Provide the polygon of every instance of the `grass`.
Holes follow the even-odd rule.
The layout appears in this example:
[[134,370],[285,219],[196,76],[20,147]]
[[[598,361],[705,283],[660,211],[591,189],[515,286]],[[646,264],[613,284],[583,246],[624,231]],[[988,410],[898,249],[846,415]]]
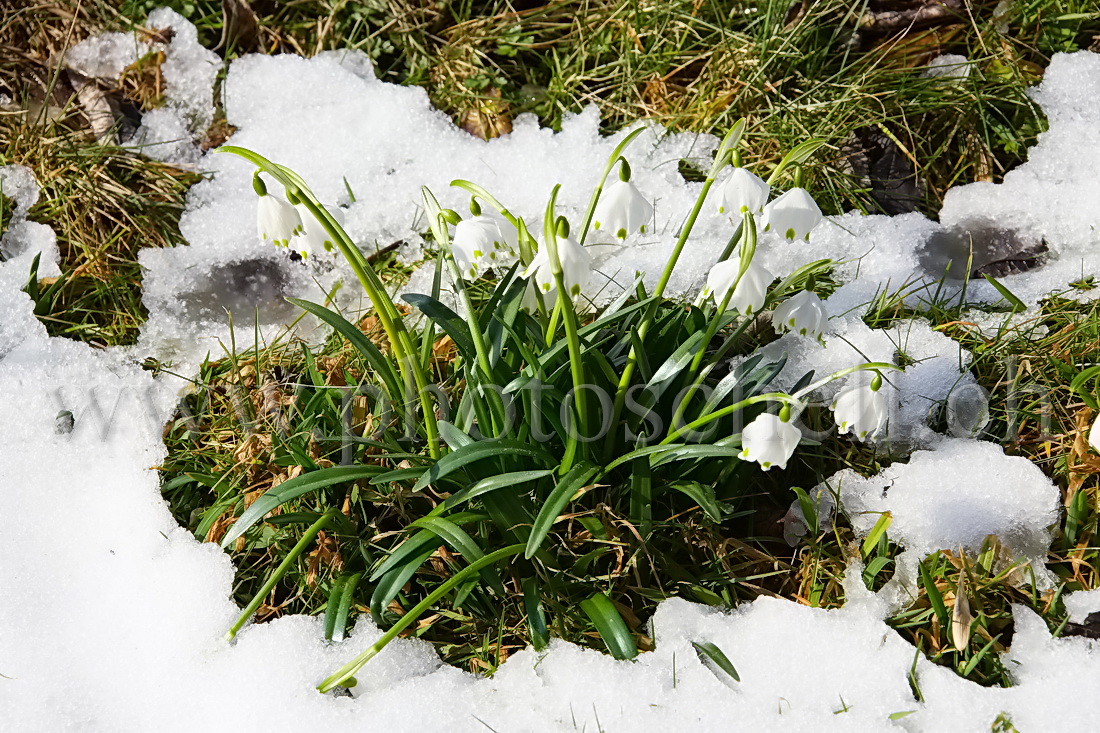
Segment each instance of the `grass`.
[[[920,209],[933,216],[947,187],[977,180],[998,180],[1020,160],[1046,122],[1026,95],[1052,53],[1087,46],[1100,27],[1088,0],[1020,0],[995,18],[993,2],[974,3],[967,13],[930,27],[877,30],[872,23],[875,4],[826,0],[803,4],[681,1],[645,4],[603,1],[406,3],[398,0],[254,2],[250,10],[227,18],[218,0],[42,1],[8,15],[0,26],[0,79],[17,104],[0,115],[0,162],[30,164],[47,192],[31,219],[47,221],[58,231],[66,280],[54,301],[40,308],[52,333],[106,345],[132,342],[143,320],[137,249],[181,244],[176,223],[191,176],[91,142],[73,90],[55,65],[65,48],[98,31],[133,29],[151,9],[166,3],[197,25],[202,42],[229,61],[247,51],[311,54],[329,48],[357,48],[371,56],[383,80],[425,86],[434,103],[473,133],[488,137],[508,130],[515,115],[531,112],[552,128],[590,103],[599,105],[607,130],[647,117],[677,130],[718,131],[744,115],[752,148],[765,163],[809,136],[824,136],[831,145],[816,157],[812,185],[827,212]],[[158,104],[155,68],[137,70],[111,95],[139,112]],[[918,69],[940,53],[961,53],[975,62],[974,72],[963,82],[923,78]],[[220,139],[225,131],[223,121],[210,137]]]
[[[972,3],[970,13],[935,26],[888,33],[859,28],[860,3],[589,2],[529,3],[253,2],[257,25],[239,19],[227,29],[219,1],[167,2],[198,25],[202,41],[229,59],[248,51],[312,53],[328,48],[357,47],[373,57],[384,80],[425,86],[434,103],[470,131],[487,137],[507,130],[516,115],[531,112],[553,128],[589,103],[599,105],[607,130],[647,117],[677,130],[720,131],[741,115],[748,118],[750,147],[766,163],[808,136],[824,135],[831,143],[814,161],[810,183],[827,210],[913,208],[934,214],[948,186],[1000,178],[1021,160],[1046,122],[1026,94],[1053,52],[1087,47],[1099,30],[1091,2],[1017,1],[1003,17],[993,17],[994,2]],[[0,162],[29,165],[44,189],[29,218],[50,224],[58,232],[64,283],[38,310],[51,333],[105,346],[132,343],[142,322],[138,249],[183,244],[177,228],[185,191],[196,177],[92,141],[74,99],[51,63],[66,47],[94,32],[130,28],[159,3],[61,0],[35,4],[5,18],[0,26],[0,79],[19,104],[0,114]],[[1067,387],[1075,365],[1098,361],[1097,308],[1052,297],[1039,318],[988,338],[966,323],[958,306],[939,303],[921,314],[975,355],[972,372],[992,396],[989,435],[1041,466],[1061,489],[1065,506],[1047,564],[1063,583],[1054,593],[1035,594],[999,565],[994,544],[974,558],[945,552],[927,559],[919,599],[889,622],[931,658],[985,685],[1009,683],[996,655],[1010,643],[1012,602],[1034,607],[1056,633],[1065,625],[1060,593],[1097,587],[1098,462],[1086,452],[1082,436],[1093,414]],[[776,522],[795,498],[790,485],[810,486],[843,467],[872,475],[885,459],[864,445],[829,440],[783,475],[766,474],[755,492],[723,497],[730,510],[722,523],[683,505],[639,544],[636,528],[614,503],[580,502],[556,530],[570,564],[558,593],[545,601],[554,636],[599,647],[592,624],[576,609],[593,587],[609,591],[641,650],[648,647],[644,622],[659,600],[676,595],[722,607],[770,593],[827,608],[844,602],[840,579],[852,556],[866,561],[868,586],[878,588],[889,576],[897,550],[888,535],[864,553],[843,520],[791,550],[782,542]],[[336,338],[314,355],[292,341],[238,354],[204,366],[188,409],[168,426],[163,491],[178,521],[204,540],[218,541],[239,510],[282,481],[341,460],[342,405],[329,387],[359,383],[365,372],[348,345]],[[245,605],[315,516],[335,503],[361,524],[327,529],[260,606],[256,619],[326,610],[334,580],[351,568],[366,567],[395,546],[406,526],[441,497],[409,490],[409,481],[381,487],[361,482],[291,506],[234,547],[237,600]],[[474,593],[465,605],[440,605],[406,633],[434,642],[448,662],[489,673],[529,639],[523,589],[509,583],[507,595],[489,602]],[[398,595],[386,618],[392,620],[460,567],[453,553],[442,547]],[[961,576],[965,574],[976,626],[964,650],[953,649],[949,622]],[[968,80],[925,79],[918,70],[939,53],[961,53],[976,63]],[[880,328],[912,313],[885,297],[867,320]],[[120,93],[140,108],[157,104],[140,83]],[[372,430],[366,411],[353,402],[349,411],[357,431]],[[1008,402],[1015,395],[1024,418],[1009,431]],[[443,370],[453,347],[442,339],[434,345]],[[889,191],[898,182],[913,184],[903,196]],[[369,611],[359,598],[351,616]]]

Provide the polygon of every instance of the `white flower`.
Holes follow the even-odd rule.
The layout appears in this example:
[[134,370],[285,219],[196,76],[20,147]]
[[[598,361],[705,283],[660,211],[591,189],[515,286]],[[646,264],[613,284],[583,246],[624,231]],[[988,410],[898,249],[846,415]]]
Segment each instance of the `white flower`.
[[485,215],[497,223],[501,236],[501,245],[500,250],[514,257],[518,249],[518,231],[516,226],[510,222],[501,214],[494,209],[488,209]]
[[[332,238],[323,226],[304,204],[298,203],[295,207],[302,223],[302,231],[291,240],[290,248],[300,254],[304,259],[308,259],[312,253],[322,249],[327,252],[333,252],[335,244]],[[337,207],[324,206],[326,210],[341,227],[344,222],[344,215],[342,210]]]
[[801,438],[801,431],[789,422],[784,422],[779,416],[768,413],[760,414],[752,423],[745,427],[742,433],[742,450],[738,455],[742,460],[758,462],[765,472],[774,465],[784,470]]
[[617,180],[608,186],[599,199],[594,214],[594,228],[610,232],[619,240],[623,240],[635,231],[645,232],[646,224],[651,220],[654,210],[650,203],[631,181]]
[[457,224],[451,244],[455,260],[463,277],[475,279],[486,262],[497,260],[499,251],[509,249],[496,218],[485,215],[476,215],[461,221]]
[[828,315],[824,304],[818,296],[811,291],[803,290],[786,300],[775,309],[772,321],[779,333],[791,331],[814,338],[820,338],[828,320]]
[[715,265],[708,275],[707,285],[717,306],[721,306],[731,288],[734,290],[727,305],[746,315],[760,310],[766,300],[767,288],[774,279],[774,275],[764,267],[752,261],[738,282],[737,276],[740,269],[740,261],[735,257]]
[[842,433],[851,432],[860,440],[866,440],[875,436],[884,425],[888,412],[885,398],[881,391],[873,389],[872,384],[848,386],[836,396],[831,406],[834,413],[834,421]]
[[747,210],[755,215],[759,214],[767,202],[770,191],[770,186],[757,176],[746,169],[738,167],[733,169],[732,173],[723,183],[720,194],[719,213],[727,212],[738,217]]
[[[592,259],[586,248],[581,245],[570,235],[560,236],[556,239],[559,257],[562,267],[564,284],[571,297],[578,295],[589,280],[592,270]],[[524,277],[532,277],[537,288],[545,296],[556,292],[556,283],[551,270],[548,249],[543,244],[524,273]]]
[[302,231],[302,221],[295,207],[283,199],[265,193],[259,196],[257,207],[257,227],[259,235],[265,242],[269,242],[278,246],[286,247],[294,235]]
[[808,240],[810,232],[822,221],[822,214],[815,201],[804,188],[792,188],[764,207],[764,230],[773,230],[788,240],[801,239]]
[[1099,413],[1091,428],[1088,437],[1088,443],[1095,451],[1100,452],[1100,415]]

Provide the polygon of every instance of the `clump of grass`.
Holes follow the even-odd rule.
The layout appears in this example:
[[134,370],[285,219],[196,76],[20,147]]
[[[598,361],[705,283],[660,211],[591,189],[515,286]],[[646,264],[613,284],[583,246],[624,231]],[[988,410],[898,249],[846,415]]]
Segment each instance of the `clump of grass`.
[[[983,436],[1039,464],[1061,488],[1065,505],[1046,566],[1059,579],[1055,589],[1039,592],[1028,567],[1009,564],[992,537],[976,556],[943,551],[923,560],[917,598],[888,622],[927,657],[982,685],[1008,686],[1012,679],[997,655],[1012,644],[1012,604],[1030,606],[1057,635],[1066,627],[1063,593],[1100,587],[1097,543],[1100,461],[1090,456],[1083,438],[1094,415],[1066,386],[1100,343],[1100,306],[1053,297],[1034,318],[989,336],[966,321],[964,305],[943,303],[923,312],[933,327],[960,341],[974,356],[971,372],[990,395],[990,421]],[[728,510],[718,523],[697,507],[670,512],[640,543],[640,528],[616,502],[580,503],[555,528],[567,569],[560,584],[543,592],[543,608],[554,635],[601,649],[603,643],[577,609],[594,585],[608,590],[642,650],[648,647],[644,621],[661,600],[675,596],[727,608],[762,595],[779,595],[814,607],[835,608],[845,603],[842,581],[852,558],[864,562],[864,584],[876,591],[891,577],[898,548],[886,531],[873,543],[858,541],[844,515],[815,529],[794,548],[786,546],[779,521],[796,497],[790,486],[812,486],[844,467],[872,476],[891,460],[873,446],[833,438],[798,456],[785,473],[756,474],[750,490],[715,496]],[[377,425],[364,404],[340,404],[327,386],[357,384],[369,371],[344,339],[334,337],[317,354],[289,342],[206,365],[186,412],[169,427],[164,492],[181,522],[203,539],[218,540],[241,505],[296,473],[344,461],[346,446],[336,438],[347,424],[365,436]],[[339,506],[352,523],[325,533],[269,595],[258,614],[259,621],[286,613],[325,613],[332,590],[354,567],[368,566],[396,548],[402,529],[446,497],[431,490],[410,493],[408,482],[379,485],[365,479],[335,493],[318,493],[283,506],[255,540],[238,539],[232,551],[240,571],[235,592],[243,606],[299,537],[302,527],[330,506]],[[507,583],[508,595],[490,601],[471,596],[463,606],[437,605],[410,633],[433,642],[448,662],[488,673],[531,639],[523,589]],[[389,607],[398,614],[461,567],[442,544]],[[956,648],[951,624],[961,580],[973,621],[963,649]],[[880,328],[911,315],[886,296],[868,317]],[[348,616],[369,612],[370,583],[362,579]],[[433,348],[446,361],[454,346],[443,336]],[[376,322],[359,323],[369,337],[378,338]],[[358,458],[366,463],[381,457],[369,446]]]
[[[50,225],[57,234],[62,274],[59,285],[50,279],[38,282],[36,312],[50,333],[104,346],[133,343],[146,316],[141,300],[141,269],[136,260],[139,249],[183,244],[177,225],[187,189],[200,178],[197,174],[178,170],[95,139],[60,64],[65,50],[88,35],[101,30],[107,5],[85,7],[33,6],[13,15],[0,32],[0,81],[12,96],[12,108],[0,114],[0,162],[30,167],[41,189],[39,200],[28,212],[29,219]],[[128,89],[140,107],[156,106],[156,94],[145,94],[151,86],[131,77]],[[119,28],[122,20],[115,18],[111,25]]]

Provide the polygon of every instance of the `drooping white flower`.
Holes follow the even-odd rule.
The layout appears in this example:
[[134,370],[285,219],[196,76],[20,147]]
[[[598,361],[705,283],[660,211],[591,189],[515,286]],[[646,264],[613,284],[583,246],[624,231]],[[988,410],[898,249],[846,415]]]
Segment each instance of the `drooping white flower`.
[[495,221],[498,225],[501,237],[500,244],[500,251],[511,256],[515,256],[519,248],[519,240],[517,227],[509,221],[501,214],[494,209],[490,209],[485,210],[485,215]]
[[259,197],[257,205],[257,228],[259,235],[265,242],[269,242],[277,246],[287,247],[294,236],[302,231],[302,220],[296,208],[287,201],[263,192]]
[[875,383],[859,384],[846,387],[839,392],[831,406],[834,413],[834,420],[841,433],[851,432],[860,440],[864,441],[874,437],[882,429],[888,415],[888,411],[885,397],[880,390],[875,389]]
[[740,270],[740,261],[735,257],[715,265],[708,275],[707,286],[717,306],[721,306],[732,287],[733,291],[728,306],[743,314],[748,315],[759,310],[765,303],[768,285],[776,278],[768,269],[752,261],[738,282],[738,274]]
[[808,241],[810,232],[822,221],[822,214],[815,201],[804,188],[792,188],[765,206],[763,214],[765,231],[774,231],[788,240],[803,239]]
[[479,214],[463,220],[457,223],[451,245],[455,260],[463,277],[475,279],[485,265],[496,260],[500,251],[508,249],[498,221],[490,216]]
[[803,290],[788,299],[776,307],[772,319],[773,324],[779,333],[790,331],[815,338],[820,337],[828,321],[828,315],[825,305],[819,297],[811,291]]
[[742,449],[738,456],[743,460],[757,462],[765,472],[773,466],[785,469],[788,461],[801,439],[801,431],[791,423],[783,421],[781,417],[768,413],[760,415],[742,430]]
[[[558,253],[562,268],[563,282],[571,297],[576,297],[587,283],[592,273],[592,259],[585,247],[581,245],[569,234],[559,235],[556,240]],[[537,289],[544,295],[556,294],[557,287],[552,271],[547,247],[543,245],[524,272],[524,277],[532,277]]]
[[620,241],[636,231],[645,232],[646,226],[652,218],[654,210],[652,205],[630,180],[617,180],[608,186],[600,197],[595,210],[593,220],[595,228],[612,233]]
[[756,215],[760,213],[767,202],[770,191],[770,186],[757,176],[744,168],[736,167],[722,185],[719,201],[719,212],[739,216],[746,211]]
[[[323,226],[304,204],[298,203],[295,207],[302,223],[302,230],[290,241],[290,248],[300,254],[304,259],[308,259],[314,252],[322,250],[332,252],[335,248],[335,242]],[[342,227],[345,219],[343,212],[339,207],[324,206],[326,210]]]
[[1094,451],[1100,452],[1100,415],[1099,413],[1091,427],[1088,437],[1088,442]]

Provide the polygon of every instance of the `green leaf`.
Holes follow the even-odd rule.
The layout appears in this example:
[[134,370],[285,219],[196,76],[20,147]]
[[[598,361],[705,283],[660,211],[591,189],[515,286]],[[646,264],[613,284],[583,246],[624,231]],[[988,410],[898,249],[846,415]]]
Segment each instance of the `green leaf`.
[[820,526],[820,519],[818,515],[818,508],[815,504],[814,500],[810,498],[806,491],[800,487],[794,486],[792,489],[796,495],[800,507],[808,530],[813,538],[816,539]]
[[714,522],[718,523],[722,522],[722,511],[717,501],[714,488],[696,481],[674,481],[668,485],[668,488],[678,491],[695,501]]
[[722,671],[735,682],[740,682],[739,676],[734,666],[718,646],[710,642],[693,642],[691,642],[702,663],[716,675],[718,670]]
[[825,143],[824,139],[816,138],[805,141],[789,151],[769,177],[767,182],[770,184],[774,182],[782,172],[791,166],[800,164],[806,160]]
[[431,514],[441,514],[482,495],[501,489],[539,480],[554,473],[554,468],[537,470],[510,472],[488,477],[479,481],[472,486],[454,493],[432,511]]
[[887,530],[892,523],[892,514],[888,511],[881,513],[880,517],[862,544],[862,554],[866,558],[877,545],[882,537],[886,534]]
[[309,301],[295,298],[287,298],[289,302],[316,316],[325,322],[346,338],[374,370],[378,373],[384,384],[391,399],[397,402],[403,402],[404,390],[390,358],[382,353],[374,343],[358,328],[334,311]]
[[529,559],[535,555],[553,524],[558,518],[564,508],[578,491],[590,483],[600,471],[599,467],[588,461],[582,461],[565,474],[550,494],[535,518],[530,536],[529,536],[524,558]]
[[700,342],[707,334],[703,331],[696,331],[690,335],[654,373],[646,388],[653,388],[666,383],[686,367],[694,358]]
[[637,648],[628,627],[620,614],[610,599],[604,593],[598,593],[580,603],[581,608],[593,623],[612,656],[617,659],[624,660],[632,659],[637,656]]
[[447,421],[438,421],[437,424],[440,433],[440,437],[446,442],[449,448],[453,451],[475,442],[474,438]]
[[919,570],[921,583],[931,606],[939,620],[942,628],[949,628],[951,619],[942,595],[935,583],[929,566],[938,556],[938,552],[919,564]]
[[482,569],[502,559],[518,554],[522,549],[522,545],[517,544],[503,548],[488,555],[460,571],[442,583],[402,617],[370,647],[321,683],[317,689],[322,693],[330,691],[337,686],[347,681],[368,661],[380,652],[407,627],[413,623],[430,607],[454,588],[464,582]]
[[343,588],[348,576],[342,576],[335,579],[332,584],[327,600],[324,621],[324,639],[332,641],[340,599],[342,595]]
[[529,444],[509,439],[493,439],[476,442],[458,449],[439,459],[421,479],[413,486],[413,491],[418,491],[474,462],[488,458],[499,458],[505,456],[535,458],[548,465],[555,465],[556,461],[547,451]]
[[670,444],[664,447],[673,449],[650,458],[651,466],[655,468],[672,462],[704,458],[737,458],[741,450],[740,443],[740,435],[725,439],[725,444],[700,444],[678,445]]
[[[426,530],[421,530],[407,539],[383,560],[370,574],[369,580],[373,582],[396,568],[405,564],[410,558],[421,554],[430,547],[431,552],[441,544],[437,535],[433,532]],[[484,515],[470,512],[463,512],[450,515],[447,519],[454,524],[461,525],[484,518]]]
[[403,296],[404,301],[419,309],[450,337],[464,357],[471,363],[476,363],[477,355],[474,345],[469,333],[470,325],[450,308],[437,300],[427,295],[410,293]]
[[326,607],[324,622],[324,636],[326,640],[342,640],[344,636],[344,631],[355,591],[362,576],[358,573],[337,577],[332,586]]
[[[426,516],[412,522],[411,526],[427,530],[438,536],[466,559],[467,563],[473,563],[486,555],[473,539],[463,530],[458,526],[444,517],[434,516]],[[507,594],[499,575],[494,568],[486,568],[481,573],[483,580],[502,598]]]
[[306,473],[284,482],[268,491],[251,504],[229,530],[220,544],[224,549],[272,510],[288,501],[315,490],[342,483],[351,482],[375,476],[388,470],[382,466],[335,466]]
[[984,279],[990,283],[998,292],[1012,307],[1012,312],[1018,313],[1026,310],[1027,306],[1005,286],[990,275],[983,273]]
[[523,582],[524,605],[528,621],[530,640],[536,651],[541,651],[546,648],[549,643],[549,635],[537,580],[533,577],[527,577]]

